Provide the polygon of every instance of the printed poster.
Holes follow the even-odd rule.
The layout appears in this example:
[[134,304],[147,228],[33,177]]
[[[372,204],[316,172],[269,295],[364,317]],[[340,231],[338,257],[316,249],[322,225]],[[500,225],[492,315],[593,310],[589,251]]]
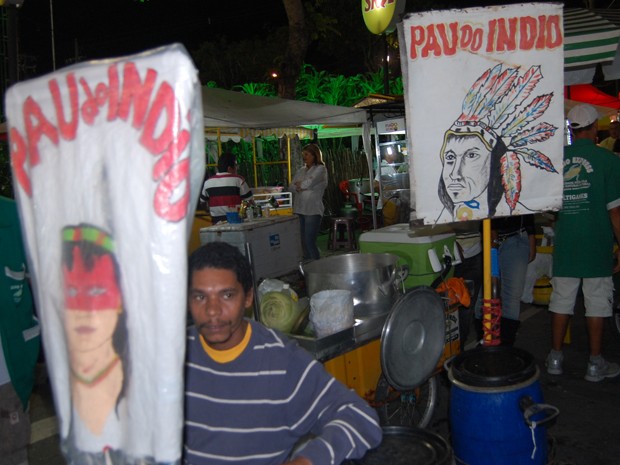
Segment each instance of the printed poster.
[[10,87],[6,100],[13,177],[29,259],[46,356],[60,427],[61,447],[69,464],[179,464],[182,447],[183,405],[187,271],[187,245],[204,170],[204,146],[200,87],[197,72],[182,45],[172,45],[134,56],[80,64]]
[[413,165],[409,178],[414,189],[416,215],[427,224],[444,223],[561,209],[564,111],[563,106],[563,24],[562,5],[558,3],[528,3],[491,7],[427,12],[407,15],[399,27],[408,129]]

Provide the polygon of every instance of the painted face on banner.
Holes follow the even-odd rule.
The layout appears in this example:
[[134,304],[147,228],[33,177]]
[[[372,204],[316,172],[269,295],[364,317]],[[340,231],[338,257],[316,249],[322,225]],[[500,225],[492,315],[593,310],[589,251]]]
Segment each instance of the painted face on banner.
[[442,177],[447,193],[455,204],[467,202],[477,198],[487,189],[490,172],[491,152],[479,137],[473,135],[469,136],[449,136],[446,141],[442,155],[443,161]]
[[111,344],[114,331],[121,311],[121,295],[112,257],[108,255],[95,256],[92,269],[87,269],[80,248],[76,246],[73,250],[73,266],[70,271],[67,267],[63,268],[64,281],[65,313],[65,327],[70,351],[85,352],[96,349],[105,344]]

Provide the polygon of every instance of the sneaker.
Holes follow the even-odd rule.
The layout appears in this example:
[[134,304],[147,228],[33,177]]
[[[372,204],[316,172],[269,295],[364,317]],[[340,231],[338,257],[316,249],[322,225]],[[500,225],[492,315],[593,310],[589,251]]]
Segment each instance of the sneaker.
[[563,359],[563,355],[560,351],[559,355],[554,355],[554,353],[550,352],[546,360],[547,373],[553,375],[561,375],[563,372],[562,365]]
[[587,381],[595,382],[599,382],[605,378],[612,378],[620,375],[620,367],[617,363],[609,362],[603,359],[601,363],[590,362],[589,361],[585,377]]

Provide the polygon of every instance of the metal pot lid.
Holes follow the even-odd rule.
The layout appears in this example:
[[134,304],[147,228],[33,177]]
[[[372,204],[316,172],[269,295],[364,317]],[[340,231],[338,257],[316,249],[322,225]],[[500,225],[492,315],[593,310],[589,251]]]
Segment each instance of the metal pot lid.
[[441,298],[435,290],[427,286],[420,286],[412,289],[399,298],[393,306],[383,327],[381,339],[381,364],[383,373],[390,385],[401,391],[411,390],[420,385],[430,376],[435,369],[444,349],[445,337],[445,323],[444,304]]
[[363,458],[355,462],[364,465],[409,465],[413,464],[420,465],[448,465],[453,464],[453,454],[450,446],[442,437],[432,432],[417,428],[394,426],[384,426],[383,431],[383,438],[381,444],[376,448],[369,451]]

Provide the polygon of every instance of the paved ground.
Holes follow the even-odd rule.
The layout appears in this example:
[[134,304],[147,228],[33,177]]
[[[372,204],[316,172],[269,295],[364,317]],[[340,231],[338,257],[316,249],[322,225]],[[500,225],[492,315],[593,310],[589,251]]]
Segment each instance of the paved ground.
[[[550,321],[546,307],[522,304],[522,323],[516,346],[532,354],[541,370],[540,380],[545,402],[557,406],[561,412],[555,424],[548,429],[550,452],[548,465],[620,465],[620,377],[592,384],[583,379],[587,361],[587,340],[583,315],[578,313],[571,325],[571,343],[565,347],[564,376],[549,376],[544,369],[544,360],[549,349],[550,339]],[[30,449],[30,465],[60,465],[65,463],[58,447],[58,430],[49,385],[45,379],[45,366],[41,365],[39,380],[32,398],[31,417],[33,422],[32,441]],[[439,404],[428,429],[450,441],[450,432],[448,416],[450,393],[450,385],[445,376],[439,375],[441,380]],[[608,359],[620,361],[620,335],[613,333],[610,325],[606,327],[604,350]],[[472,340],[468,347],[474,346]]]

